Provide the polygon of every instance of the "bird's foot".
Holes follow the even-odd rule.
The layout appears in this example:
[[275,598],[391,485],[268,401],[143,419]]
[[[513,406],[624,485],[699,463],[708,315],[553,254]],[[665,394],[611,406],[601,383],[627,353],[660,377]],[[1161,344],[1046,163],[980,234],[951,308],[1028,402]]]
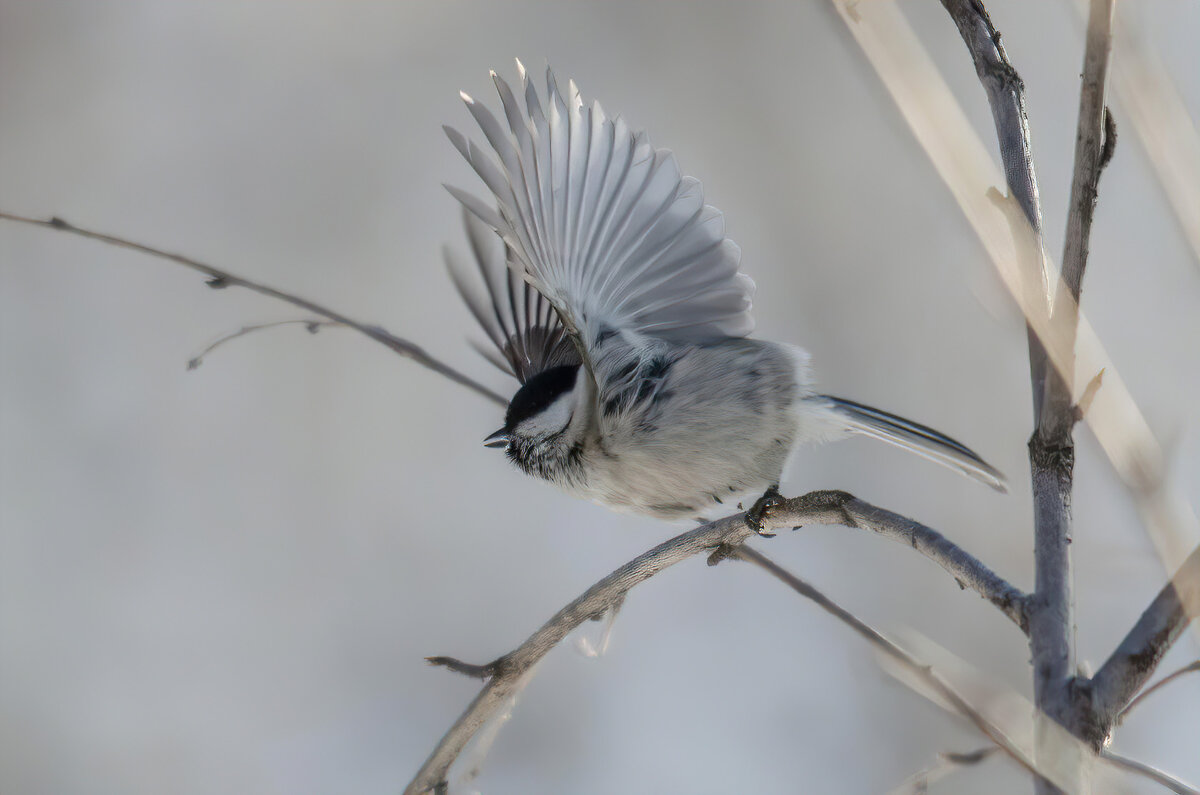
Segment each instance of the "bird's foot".
[[776,484],[769,487],[746,514],[745,520],[750,529],[760,536],[766,538],[773,537],[777,534],[765,530],[764,520],[771,508],[783,503],[784,499]]

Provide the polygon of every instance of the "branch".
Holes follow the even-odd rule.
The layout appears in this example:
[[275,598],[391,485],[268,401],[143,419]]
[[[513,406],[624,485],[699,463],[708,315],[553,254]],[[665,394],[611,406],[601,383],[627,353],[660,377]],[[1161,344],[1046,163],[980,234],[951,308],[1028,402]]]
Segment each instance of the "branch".
[[[761,553],[746,546],[739,546],[727,555],[757,565],[849,626],[930,691],[925,696],[935,695],[944,702],[943,706],[968,719],[997,746],[963,754],[941,754],[942,760],[952,766],[978,763],[997,750],[1001,750],[1033,774],[1060,780],[1066,777],[1053,763],[1045,765],[1023,745],[1019,737],[1009,732],[1002,721],[995,721],[962,695],[961,688],[931,665],[898,645],[829,599],[809,584],[779,566]],[[1104,748],[1097,756],[1118,767],[1148,778],[1180,795],[1200,795],[1195,789],[1151,766],[1117,755]],[[1062,752],[1064,743],[1077,746],[1083,762],[1090,764],[1093,758],[1079,741],[1060,728],[1049,737],[1058,753],[1051,754],[1051,763]],[[909,779],[913,791],[922,792],[921,783],[927,783],[931,771],[926,770]],[[902,680],[911,687],[915,682]],[[1102,770],[1092,769],[1093,774],[1099,774]],[[997,712],[993,703],[992,715]]]
[[1102,738],[1107,735],[1124,709],[1131,704],[1135,695],[1148,680],[1165,654],[1186,628],[1190,616],[1200,615],[1200,546],[1191,553],[1172,578],[1162,589],[1109,658],[1083,687],[1090,696],[1097,724],[1094,730]]
[[891,791],[890,795],[925,795],[929,790],[930,785],[946,777],[960,768],[977,765],[1001,750],[995,746],[987,746],[971,752],[942,752],[937,755],[934,763],[918,771],[909,777],[896,788]]
[[[1045,282],[1047,272],[1058,279],[1054,258],[1032,240],[1035,236],[1016,197],[995,192],[1004,202],[993,201],[993,185],[1005,184],[995,160],[897,3],[831,0],[894,101],[898,110],[971,226],[1005,286],[1040,339],[1056,368],[1076,367],[1076,357],[1088,375],[1105,368],[1105,386],[1085,418],[1106,455],[1136,501],[1148,531],[1171,574],[1200,538],[1200,523],[1178,486],[1163,475],[1168,468],[1159,443],[1097,334],[1080,309],[1076,351],[1066,348],[1050,323],[1048,294],[1035,288]],[[1112,64],[1119,74],[1120,59]]]
[[225,334],[207,346],[197,354],[187,361],[187,370],[197,369],[204,361],[206,357],[216,349],[235,339],[260,331],[288,325],[303,325],[310,334],[317,334],[322,327],[338,327],[343,325],[335,321],[319,321],[303,319],[294,319],[243,326],[236,331]]
[[728,555],[757,565],[849,626],[886,656],[895,661],[952,707],[954,711],[971,721],[981,732],[1013,759],[1035,775],[1039,773],[1036,761],[1032,759],[1000,729],[970,703],[928,664],[923,662],[835,603],[807,583],[788,572],[760,553],[742,545]]
[[[662,570],[694,555],[726,545],[739,544],[753,533],[741,514],[708,524],[664,542],[626,564],[598,582],[556,614],[516,649],[486,666],[470,666],[451,659],[452,669],[490,677],[486,685],[441,739],[404,791],[407,795],[431,792],[444,784],[450,767],[474,735],[518,689],[524,674],[579,625],[619,603],[630,589]],[[765,521],[770,523],[781,513],[795,511],[794,521],[815,521],[818,517],[836,523],[839,513],[824,504],[819,493],[814,497],[804,497],[788,502],[783,511],[774,511]]]
[[[668,540],[615,570],[557,613],[515,650],[485,665],[474,665],[446,657],[431,658],[431,662],[468,675],[487,679],[487,684],[441,739],[404,792],[408,795],[429,792],[444,782],[451,765],[482,726],[521,688],[526,673],[577,626],[619,605],[632,588],[666,568],[700,553],[711,551],[710,564],[726,557],[751,556],[752,552],[739,545],[754,532],[745,522],[745,514],[737,514],[708,524]],[[908,544],[955,575],[961,585],[978,591],[1019,625],[1023,626],[1024,594],[934,530],[838,491],[817,491],[774,505],[762,519],[766,530],[807,525],[843,525],[865,529]]]
[[[1112,156],[1116,140],[1115,125],[1104,103],[1112,41],[1112,20],[1114,0],[1092,0],[1088,20],[1075,148],[1075,156],[1061,274],[1062,283],[1056,293],[1052,318],[1073,350],[1078,322],[1078,307],[1090,246],[1090,236],[1097,199],[1098,184],[1101,172]],[[1062,373],[1064,384],[1047,384],[1051,392],[1044,397],[1050,403],[1038,418],[1040,435],[1047,440],[1069,439],[1075,420],[1071,410],[1072,372],[1068,370]]]
[[[1029,269],[1024,272],[1022,306],[1026,313],[1037,313],[1044,317],[1052,282],[1044,255],[1041,207],[1037,180],[1033,162],[1031,137],[1022,78],[1009,60],[1001,40],[981,0],[942,0],[970,53],[978,76],[987,96],[992,115],[1008,191],[1020,207],[1027,226],[1014,236],[1018,256],[1036,263],[1041,280],[1041,292],[1035,295]],[[1044,384],[1052,377],[1053,367],[1043,342],[1033,330],[1041,316],[1026,320],[1035,416],[1041,415]]]
[[1200,660],[1196,660],[1164,677],[1154,684],[1141,691],[1129,704],[1122,709],[1116,720],[1117,725],[1122,723],[1127,715],[1149,696],[1163,687],[1175,680],[1190,673],[1200,672]]
[[980,0],[942,0],[943,5],[951,16],[970,52],[979,78],[987,94],[992,113],[1008,188],[1019,203],[1031,227],[1040,237],[1042,225],[1039,192],[1032,158],[1030,129],[1027,116],[1023,80],[1009,61],[1000,37]]
[[[1078,307],[1100,172],[1116,139],[1110,134],[1106,154],[1104,93],[1111,42],[1112,0],[1092,0],[1085,53],[1073,179],[1062,274],[1063,285],[1056,288],[1051,321],[1065,340],[1066,361],[1056,371],[1045,346],[1029,325],[1027,331],[1036,429],[1029,443],[1035,514],[1035,588],[1030,619],[1030,645],[1033,658],[1035,705],[1068,728],[1079,731],[1071,683],[1075,668],[1073,586],[1071,558],[1074,446],[1072,434],[1076,413],[1072,397]],[[943,0],[971,53],[991,106],[1009,189],[1021,205],[1041,251],[1041,226],[1023,87],[980,0]],[[1044,794],[1058,791],[1051,783],[1039,778],[1036,789]]]
[[1159,784],[1177,795],[1200,795],[1200,791],[1154,767],[1130,758],[1119,755],[1108,749],[1104,749],[1099,753],[1102,758],[1119,767],[1147,778]]
[[[1051,450],[1033,443],[1045,438],[1036,433],[1029,443],[1035,514],[1036,581],[1030,617],[1030,644],[1033,657],[1035,706],[1061,721],[1068,704],[1066,685],[1073,671],[1073,627],[1069,546],[1073,455],[1068,428],[1067,445]],[[970,52],[991,108],[1009,191],[1018,201],[1029,225],[1030,237],[1014,235],[1031,252],[1034,245],[1043,264],[1043,288],[1049,285],[1042,256],[1041,217],[1022,82],[1000,42],[1000,37],[980,0],[942,0]],[[1035,422],[1041,428],[1050,383],[1069,393],[1066,380],[1053,369],[1045,346],[1033,329],[1036,324],[1031,319],[1027,328]],[[1045,301],[1029,301],[1029,309],[1043,312]],[[1044,781],[1038,782],[1039,791],[1055,791]]]
[[[716,549],[709,563],[715,563],[751,533],[742,514],[715,522],[666,542],[614,572],[557,614],[517,650],[485,665],[474,665],[449,657],[431,657],[429,662],[469,676],[488,680],[488,684],[437,746],[407,791],[422,792],[442,784],[450,765],[483,724],[523,686],[534,664],[581,622],[618,608],[630,588],[666,567],[703,550]],[[962,588],[969,587],[984,596],[1027,633],[1026,595],[990,570],[987,566],[930,528],[857,499],[843,492],[815,492],[774,507],[764,520],[770,528],[807,524],[842,524],[863,529],[906,543],[950,572]],[[172,261],[208,275],[210,288],[238,286],[282,300],[329,319],[332,323],[348,326],[460,384],[503,404],[504,399],[476,382],[432,358],[419,347],[376,326],[368,326],[306,300],[181,255],[173,254],[128,240],[76,227],[56,217],[46,221],[0,212],[0,219],[55,229]],[[246,327],[217,341],[189,363],[193,368],[207,352],[229,340],[257,330],[283,324],[266,324]],[[287,323],[304,322],[311,332],[323,324],[316,321],[283,321]]]
[[503,406],[508,404],[507,400],[484,385],[435,358],[418,345],[391,334],[380,326],[363,324],[333,310],[286,292],[244,278],[186,256],[171,253],[125,239],[77,227],[57,217],[43,220],[0,212],[0,219],[67,232],[111,245],[136,251],[171,261],[202,273],[209,277],[207,284],[212,288],[241,287],[283,301],[351,328],[384,345],[393,351]]
[[840,495],[843,517],[838,523],[872,532],[910,546],[939,565],[954,577],[960,588],[969,588],[982,596],[999,609],[1027,635],[1029,630],[1028,618],[1026,610],[1027,595],[990,570],[986,565],[933,529],[900,515],[865,502],[843,492],[829,492]]

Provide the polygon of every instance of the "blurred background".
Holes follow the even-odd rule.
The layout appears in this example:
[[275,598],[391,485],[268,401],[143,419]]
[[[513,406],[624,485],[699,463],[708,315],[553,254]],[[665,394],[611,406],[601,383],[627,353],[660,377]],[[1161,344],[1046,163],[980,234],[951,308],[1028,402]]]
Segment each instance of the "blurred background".
[[[1024,327],[972,231],[829,2],[197,3],[0,1],[0,209],[75,223],[196,257],[387,327],[506,393],[514,386],[466,346],[475,328],[441,268],[441,244],[463,245],[457,205],[440,184],[477,185],[439,127],[471,128],[459,89],[495,105],[487,69],[515,78],[514,55],[539,74],[545,62],[676,153],[684,171],[701,179],[757,283],[758,335],[802,344],[813,354],[823,389],[928,423],[968,443],[1010,476],[1008,497],[878,443],[854,440],[798,457],[783,491],[840,488],[940,529],[1023,588],[1032,585],[1032,529],[1026,446],[1031,417]],[[397,793],[477,690],[478,683],[423,663],[433,653],[482,662],[509,650],[596,579],[679,529],[572,500],[519,473],[479,442],[500,420],[498,408],[348,330],[275,329],[229,343],[191,373],[184,364],[210,341],[243,325],[306,316],[248,291],[211,292],[198,275],[164,262],[50,231],[0,223],[0,791],[7,793]],[[711,570],[696,558],[632,592],[605,657],[589,660],[565,644],[544,662],[471,787],[490,793],[885,793],[942,752],[982,746],[974,730],[887,678],[857,636],[758,572],[734,562]],[[1192,505],[1200,504],[1200,269],[1136,138],[1127,127],[1103,178],[1083,305],[1167,453],[1173,478]],[[1019,692],[1030,693],[1027,643],[1007,620],[918,554],[855,530],[813,527],[761,546],[876,627],[921,631]],[[1130,499],[1087,429],[1080,429],[1075,506],[1079,660],[1101,663],[1164,581],[1164,572]],[[1005,0],[990,10],[1026,86],[1051,252],[1061,252],[1074,142],[1083,24],[1071,3]],[[1117,736],[1115,749],[1200,781],[1200,676],[1140,706]],[[1194,118],[1200,117],[1200,5],[1163,0],[1124,8],[1162,58]],[[904,2],[904,9],[991,149],[992,122],[963,43],[938,3]],[[940,785],[945,793],[1029,792],[1027,775],[996,757]],[[1189,633],[1163,662],[1163,673],[1196,658],[1199,644]]]

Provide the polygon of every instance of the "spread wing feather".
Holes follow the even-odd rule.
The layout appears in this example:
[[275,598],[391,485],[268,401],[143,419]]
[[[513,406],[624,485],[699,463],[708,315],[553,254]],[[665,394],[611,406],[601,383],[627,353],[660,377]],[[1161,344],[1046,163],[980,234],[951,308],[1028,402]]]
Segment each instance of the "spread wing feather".
[[[539,372],[564,364],[579,364],[582,360],[550,302],[506,264],[506,256],[491,229],[471,213],[464,210],[464,224],[479,279],[472,279],[468,274],[469,270],[448,247],[444,253],[448,271],[456,289],[495,349],[472,342],[473,347],[497,367],[524,383]],[[484,294],[479,293],[477,282],[482,282]]]
[[446,127],[447,136],[480,177],[495,200],[494,206],[455,188],[450,191],[476,219],[497,232],[507,247],[509,264],[547,300],[586,354],[604,328],[623,329],[678,341],[699,343],[748,335],[753,326],[750,310],[753,282],[738,271],[740,249],[725,237],[722,213],[704,203],[700,182],[682,175],[671,152],[652,147],[645,133],[632,131],[621,118],[609,118],[597,101],[587,106],[572,81],[564,98],[551,71],[547,70],[544,102],[519,62],[520,94],[493,73],[503,112],[504,124],[482,104],[462,95],[491,150],[476,145],[455,130]]

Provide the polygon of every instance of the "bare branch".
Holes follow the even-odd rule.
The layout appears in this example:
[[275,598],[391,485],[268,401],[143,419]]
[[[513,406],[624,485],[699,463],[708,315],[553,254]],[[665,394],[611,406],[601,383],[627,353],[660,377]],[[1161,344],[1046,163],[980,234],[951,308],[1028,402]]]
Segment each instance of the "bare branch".
[[949,13],[969,49],[979,78],[988,96],[998,140],[1007,184],[1010,191],[1020,204],[1029,223],[1040,236],[1041,214],[1038,186],[1032,158],[1031,139],[1022,79],[1010,62],[1001,42],[1001,38],[981,2],[977,0],[943,0],[943,5]]
[[1044,255],[1041,209],[1037,178],[1033,163],[1031,136],[1022,78],[1009,60],[999,34],[980,0],[941,0],[968,48],[991,110],[1007,187],[1010,195],[1020,206],[1027,228],[1014,235],[1019,254],[1037,263],[1041,282],[1041,298],[1033,295],[1034,285],[1025,273],[1023,304],[1024,311],[1038,313],[1027,321],[1027,329],[1035,418],[1041,415],[1045,384],[1054,377],[1052,364],[1044,343],[1034,331],[1046,310],[1044,296],[1051,294],[1052,281]]
[[[1046,349],[1053,367],[1073,372],[1077,362],[1084,373],[1105,369],[1105,384],[1085,418],[1111,463],[1137,503],[1147,530],[1165,564],[1166,574],[1173,572],[1200,539],[1200,523],[1181,489],[1165,476],[1167,465],[1162,450],[1128,387],[1081,308],[1076,349],[1070,348],[1050,323],[1048,295],[1037,287],[1044,283],[1048,272],[1057,283],[1057,269],[1051,256],[1038,244],[1022,208],[1014,196],[997,193],[993,187],[1005,181],[991,154],[897,3],[831,0],[896,104],[897,108],[977,236],[1005,286]],[[1184,162],[1179,173],[1191,173]]]
[[[710,524],[664,543],[613,573],[559,613],[515,651],[485,665],[470,664],[451,657],[428,657],[429,662],[489,682],[455,725],[446,734],[409,787],[410,792],[428,791],[444,784],[446,772],[473,735],[523,686],[534,664],[580,623],[617,610],[629,589],[656,572],[700,551],[714,550],[710,565],[726,555],[752,533],[741,514]],[[863,529],[906,543],[950,572],[962,588],[970,587],[988,599],[1023,630],[1027,632],[1026,596],[979,561],[932,529],[859,500],[843,492],[815,492],[773,507],[764,521],[770,528],[815,524],[842,524]],[[45,221],[0,213],[0,218],[56,229],[173,261],[208,275],[210,288],[240,286],[296,305],[330,319],[330,323],[349,326],[459,383],[502,403],[504,399],[428,356],[422,349],[375,326],[366,326],[316,304],[181,255],[172,254],[120,238],[78,228],[57,218]],[[220,339],[191,361],[193,367],[204,355],[224,342],[262,328],[301,322],[314,331],[323,321],[286,321],[247,327]]]
[[[1000,684],[976,670],[968,663],[918,633],[905,638],[905,646],[911,654],[927,662],[949,686],[978,708],[978,712],[1012,743],[1012,750],[1004,749],[1011,757],[1035,760],[1039,774],[1070,792],[1115,792],[1121,789],[1114,774],[1118,772],[1144,776],[1179,793],[1194,794],[1193,789],[1151,766],[1110,753],[1107,749],[1095,749],[1037,711],[1027,699],[1006,685]],[[924,678],[916,677],[908,666],[895,666],[890,656],[880,660],[885,670],[903,684],[949,712],[958,714],[957,707],[946,700],[940,691],[930,687]],[[908,781],[918,784],[922,781],[919,774]]]
[[435,358],[418,345],[391,334],[380,326],[361,323],[333,310],[286,292],[244,278],[186,256],[171,253],[122,238],[80,228],[56,217],[44,220],[0,212],[0,219],[63,231],[174,262],[209,276],[207,283],[211,288],[241,287],[283,301],[351,328],[386,346],[393,351],[501,405],[507,405],[507,400],[484,385]]
[[1200,547],[1197,547],[1151,603],[1113,653],[1084,687],[1089,694],[1097,725],[1094,730],[1102,737],[1106,736],[1136,694],[1148,680],[1165,654],[1186,628],[1190,616],[1200,615]]
[[953,576],[961,588],[970,588],[996,606],[1024,632],[1028,635],[1027,596],[991,570],[983,563],[933,529],[902,516],[857,499],[847,494],[842,507],[845,519],[840,523],[872,532],[910,546],[939,565]]
[[[1061,285],[1056,290],[1051,321],[1065,340],[1066,361],[1056,370],[1043,343],[1031,326],[1027,328],[1036,429],[1029,443],[1035,515],[1035,590],[1031,605],[1030,634],[1036,706],[1064,725],[1074,729],[1072,678],[1075,670],[1073,584],[1071,557],[1074,445],[1071,433],[1077,417],[1073,400],[1074,347],[1078,324],[1078,303],[1086,262],[1099,175],[1105,161],[1105,88],[1111,41],[1112,0],[1092,0],[1085,53],[1073,180]],[[971,53],[991,106],[1010,193],[1018,199],[1040,244],[1040,220],[1022,83],[1008,60],[981,0],[943,0]],[[1040,778],[1036,787],[1040,793],[1058,792],[1052,783]],[[1116,136],[1109,136],[1108,158]]]
[[1200,672],[1200,660],[1196,660],[1164,677],[1154,684],[1141,691],[1119,714],[1116,721],[1117,726],[1123,722],[1126,716],[1144,700],[1150,695],[1175,680],[1190,673]]
[[258,331],[289,325],[304,325],[307,331],[312,334],[317,333],[321,327],[341,327],[341,323],[334,321],[321,321],[300,319],[264,323],[244,326],[236,331],[224,335],[207,346],[200,352],[187,361],[187,370],[193,370],[199,367],[204,361],[205,357],[217,348],[233,340]]
[[[1065,292],[1060,288],[1056,293],[1053,314],[1054,323],[1062,330],[1073,349],[1078,320],[1078,307],[1090,246],[1090,236],[1101,172],[1112,155],[1116,140],[1115,127],[1104,103],[1112,43],[1112,20],[1115,0],[1092,0],[1088,20],[1075,149],[1075,157],[1061,275]],[[1071,405],[1071,372],[1062,373],[1065,384],[1047,384],[1051,392],[1045,398],[1052,403],[1038,418],[1039,435],[1050,441],[1069,438],[1074,421]]]
[[745,546],[739,546],[728,555],[746,561],[758,566],[847,625],[870,643],[880,652],[896,662],[935,693],[956,712],[969,720],[987,737],[1017,762],[1036,775],[1038,771],[1033,760],[995,725],[937,673],[932,666],[920,660],[864,622],[838,605],[807,583],[784,569],[757,551]]
[[1150,779],[1178,795],[1200,795],[1200,791],[1154,767],[1130,758],[1119,755],[1107,749],[1103,749],[1100,753],[1101,757],[1113,764],[1134,773]]
[[[577,626],[620,606],[629,590],[667,567],[704,552],[716,552],[710,563],[725,557],[739,557],[752,554],[740,544],[754,533],[745,520],[745,514],[735,514],[672,538],[617,569],[562,609],[515,650],[482,667],[446,657],[430,658],[431,662],[471,676],[487,678],[487,684],[439,742],[404,792],[408,795],[429,792],[445,781],[451,765],[480,728],[503,706],[525,680],[525,674]],[[1024,594],[934,530],[838,491],[815,491],[772,507],[762,519],[767,530],[807,525],[845,525],[869,530],[909,545],[955,575],[961,585],[977,590],[1022,627]]]
[[[482,690],[438,743],[405,790],[406,795],[413,795],[433,791],[445,781],[451,765],[475,734],[515,691],[524,673],[541,659],[574,629],[592,617],[619,603],[630,589],[662,570],[692,556],[725,544],[739,544],[753,533],[741,514],[714,522],[670,539],[631,561],[598,582],[556,614],[514,651],[502,657],[503,664],[497,667]],[[818,493],[816,497],[789,502],[789,507],[796,503],[798,516],[809,522],[821,517],[837,522],[837,507],[830,508]]]
[[960,768],[977,765],[1001,750],[995,746],[987,746],[971,752],[960,753],[954,752],[940,752],[932,764],[916,772],[891,791],[890,795],[926,795],[931,784],[946,777]]
[[451,671],[473,678],[487,680],[502,670],[504,662],[503,658],[482,665],[468,663],[449,656],[432,656],[424,658],[430,665],[444,667]]

